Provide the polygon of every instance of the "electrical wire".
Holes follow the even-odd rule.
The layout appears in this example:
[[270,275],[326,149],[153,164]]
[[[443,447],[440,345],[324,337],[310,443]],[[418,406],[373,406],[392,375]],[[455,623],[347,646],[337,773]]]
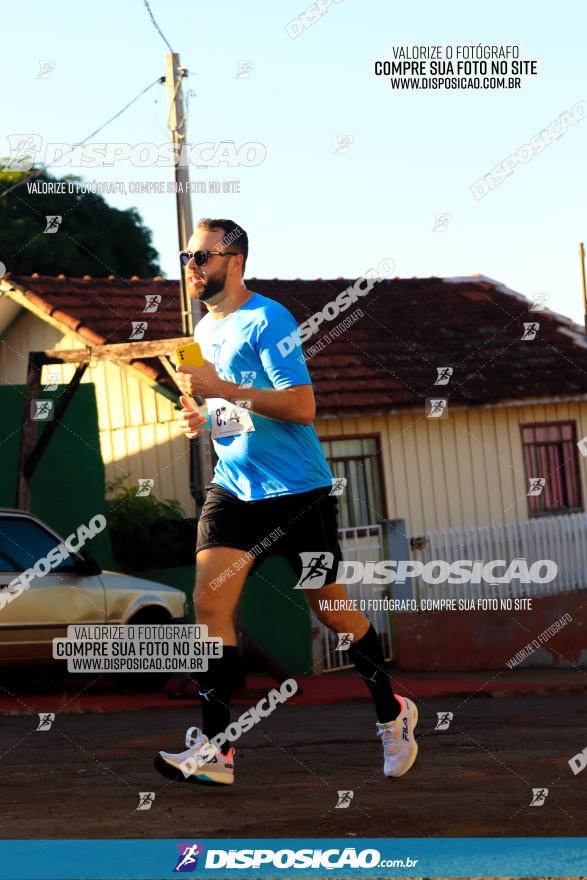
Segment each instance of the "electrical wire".
[[165,81],[165,77],[159,77],[146,87],[139,93],[120,110],[106,121],[98,128],[81,141],[76,142],[75,146],[60,156],[51,163],[45,166],[35,173],[27,177],[1,192],[0,197],[1,198],[28,182],[37,178],[50,168],[58,161],[60,161],[77,147],[83,145],[100,132],[108,125],[120,116],[141,97],[154,86]]
[[[173,96],[170,102],[170,107],[167,120],[168,128],[178,133],[181,138],[185,126],[186,118],[182,115],[181,119],[177,121],[175,126],[172,126],[170,121],[174,106],[175,99],[183,77],[187,75],[187,70],[183,75],[179,77],[176,83]],[[172,54],[173,54],[173,49],[155,19],[149,4],[148,0],[142,0],[147,10],[153,25]]]
[[169,42],[161,30],[158,24],[155,19],[150,7],[148,0],[143,0],[145,6],[147,10],[153,25],[167,46],[169,50],[169,52],[173,53],[173,50]]
[[[81,141],[78,141],[75,146],[79,146],[83,145],[121,115],[144,94],[155,85],[165,81],[165,77],[160,77],[144,89],[120,110],[97,129]],[[56,162],[61,160],[74,150],[74,146],[70,150],[60,156],[53,162],[8,188],[0,192],[0,199],[27,183],[39,177]],[[143,0],[145,6],[154,27],[165,43],[169,51],[173,54],[173,50],[171,45],[161,30],[154,16],[149,4],[148,0]],[[182,130],[186,120],[183,118],[177,123],[177,129]],[[175,90],[176,94],[181,82],[181,77],[176,84]]]

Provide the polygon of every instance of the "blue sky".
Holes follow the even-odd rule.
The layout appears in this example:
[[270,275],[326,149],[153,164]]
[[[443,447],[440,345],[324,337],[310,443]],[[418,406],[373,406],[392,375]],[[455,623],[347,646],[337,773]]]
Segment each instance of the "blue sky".
[[[380,0],[342,0],[296,39],[289,39],[284,26],[304,9],[304,1],[238,3],[230,0],[214,5],[185,0],[152,0],[152,9],[162,29],[192,75],[185,86],[197,93],[190,101],[188,141],[261,142],[268,156],[258,167],[192,169],[192,180],[240,180],[241,194],[192,195],[193,216],[229,216],[241,224],[250,234],[249,277],[357,277],[386,257],[393,257],[400,277],[485,274],[527,295],[549,293],[549,308],[583,321],[578,241],[586,238],[584,157],[586,152],[587,121],[583,120],[477,202],[469,186],[576,103],[587,98],[585,41],[586,7],[580,0],[507,0],[485,5],[456,1],[401,4]],[[73,142],[86,136],[164,71],[166,47],[152,26],[142,0],[105,0],[95,5],[62,0],[57,4],[10,5],[3,12],[3,49],[0,58],[4,88],[0,153],[7,153],[6,134],[39,133],[45,141]],[[393,44],[479,44],[519,44],[522,57],[538,61],[538,76],[527,78],[521,91],[394,91],[372,73],[374,59],[390,58]],[[163,144],[167,141],[164,86],[156,86],[94,140]],[[165,273],[177,277],[175,201],[171,194],[107,196],[116,207],[136,206],[152,231]],[[135,168],[128,163],[90,170],[85,177],[101,180],[171,180],[171,169]],[[337,134],[351,134],[354,146],[347,156],[332,152]],[[56,68],[49,79],[37,79],[40,59],[54,59]],[[249,59],[255,64],[249,79],[236,79],[237,61]],[[452,215],[447,229],[432,231],[438,212]]]

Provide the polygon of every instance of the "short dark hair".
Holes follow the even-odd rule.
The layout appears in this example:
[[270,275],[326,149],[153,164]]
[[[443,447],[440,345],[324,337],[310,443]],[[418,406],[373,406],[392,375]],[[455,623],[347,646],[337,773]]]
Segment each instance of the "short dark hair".
[[203,218],[198,221],[197,228],[209,231],[222,231],[224,234],[223,238],[219,243],[220,250],[229,248],[243,256],[243,276],[248,255],[248,237],[246,232],[237,224],[233,221],[228,219],[219,219]]

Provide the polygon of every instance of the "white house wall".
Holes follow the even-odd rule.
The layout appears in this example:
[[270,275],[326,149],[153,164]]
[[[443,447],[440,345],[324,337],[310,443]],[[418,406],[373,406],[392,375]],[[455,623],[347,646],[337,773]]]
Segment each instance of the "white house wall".
[[[189,466],[188,443],[178,429],[174,407],[171,401],[111,362],[91,363],[82,380],[95,383],[101,451],[108,483],[128,473],[127,485],[135,485],[140,478],[155,479],[153,492],[159,499],[174,499],[179,501],[187,515],[194,515],[194,503],[189,490]],[[64,334],[29,313],[23,313],[9,328],[0,345],[0,381],[4,384],[25,384],[29,351],[84,348],[75,338]],[[74,364],[65,364],[58,367],[44,367],[41,381],[46,382],[48,371],[61,370],[61,382],[69,382],[75,369]]]

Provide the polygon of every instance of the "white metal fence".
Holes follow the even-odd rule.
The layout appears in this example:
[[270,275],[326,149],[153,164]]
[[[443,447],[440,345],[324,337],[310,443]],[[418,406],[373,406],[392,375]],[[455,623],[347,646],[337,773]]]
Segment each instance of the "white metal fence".
[[[529,568],[539,560],[553,560],[558,566],[557,576],[549,583],[524,583],[519,579],[513,579],[508,583],[489,583],[429,584],[418,578],[407,578],[403,594],[411,594],[416,599],[439,598],[486,598],[538,596],[583,589],[587,589],[587,514],[572,514],[563,516],[543,517],[516,523],[430,532],[412,551],[412,559],[425,563],[435,560],[451,563],[460,560],[487,562],[503,559],[506,565],[496,570],[497,579],[513,560],[523,560]],[[379,524],[338,530],[344,561],[374,562],[385,558],[383,528]],[[315,672],[346,668],[350,666],[347,650],[337,651],[337,636],[316,621],[314,625],[313,656]],[[366,583],[347,584],[349,596],[356,599],[384,598],[391,593],[400,595],[396,585]],[[391,619],[386,610],[367,613],[380,636],[385,658],[392,659]]]
[[[381,560],[384,556],[382,525],[367,525],[360,527],[339,529],[339,539],[344,561],[356,561],[369,562]],[[313,657],[315,671],[327,671],[350,667],[348,652],[344,650],[336,651],[337,636],[321,624],[316,623],[316,631],[313,643]],[[368,615],[380,637],[385,658],[390,659],[392,655],[392,643],[389,613],[384,611],[369,611]],[[373,585],[360,583],[346,585],[350,599],[384,598],[390,588],[385,585]]]
[[503,584],[490,584],[483,581],[479,584],[425,584],[421,578],[414,578],[414,597],[419,598],[504,597],[544,595],[587,588],[587,514],[570,514],[535,519],[516,523],[430,532],[424,547],[413,553],[413,558],[423,561],[443,560],[449,563],[459,560],[505,560],[508,566],[513,559],[524,559],[529,567],[539,560],[551,560],[557,563],[558,573],[550,583],[522,583],[518,578]]

